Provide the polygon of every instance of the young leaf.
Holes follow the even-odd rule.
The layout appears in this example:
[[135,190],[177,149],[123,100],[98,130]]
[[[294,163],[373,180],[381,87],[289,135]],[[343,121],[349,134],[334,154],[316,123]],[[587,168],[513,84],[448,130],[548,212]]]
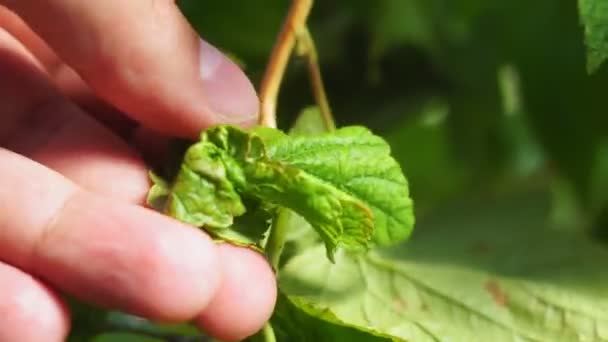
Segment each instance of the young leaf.
[[[286,262],[293,256],[298,254],[304,249],[318,245],[320,241],[319,237],[304,218],[292,211],[286,209],[284,213],[285,217],[284,221],[286,234],[283,248],[281,256],[281,262]],[[287,134],[294,136],[318,135],[329,132],[322,116],[320,109],[316,105],[303,109]]]
[[595,72],[608,57],[608,2],[601,0],[579,0],[579,10],[581,19],[585,26],[585,42],[587,46],[587,68],[589,73]]
[[389,145],[381,138],[372,134],[369,130],[363,127],[354,126],[339,129],[334,132],[311,136],[296,136],[273,140],[266,145],[269,158],[280,163],[293,166],[355,197],[372,210],[374,218],[374,230],[373,241],[379,245],[391,245],[406,239],[411,232],[414,224],[413,205],[409,195],[408,184],[398,163],[391,157]]
[[152,182],[152,186],[149,191],[147,197],[147,203],[153,208],[159,211],[163,211],[166,202],[170,193],[169,186],[166,181],[154,173],[150,171],[149,173],[149,177]]
[[241,198],[243,195],[267,204],[289,208],[305,218],[324,240],[330,260],[339,245],[351,250],[365,250],[373,233],[375,243],[386,245],[400,241],[408,236],[413,226],[412,203],[408,193],[408,186],[399,166],[390,155],[390,147],[382,140],[363,127],[349,127],[321,135],[290,137],[277,130],[260,127],[249,133],[231,126],[217,126],[203,133],[200,141],[187,150],[179,173],[171,186],[156,178],[148,199],[151,203],[166,196],[165,212],[182,221],[209,229],[216,236],[236,243],[253,244],[262,237],[259,231],[254,234],[236,234],[234,229],[230,230],[236,216],[243,215],[246,210]]

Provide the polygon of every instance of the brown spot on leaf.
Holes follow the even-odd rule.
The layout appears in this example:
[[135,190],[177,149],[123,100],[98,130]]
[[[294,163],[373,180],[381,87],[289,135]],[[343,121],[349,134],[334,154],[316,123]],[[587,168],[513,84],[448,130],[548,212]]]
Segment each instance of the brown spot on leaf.
[[500,306],[506,306],[508,303],[508,298],[506,294],[504,293],[500,287],[498,282],[494,280],[488,280],[485,284],[485,289],[489,292],[493,299],[495,303],[499,305]]

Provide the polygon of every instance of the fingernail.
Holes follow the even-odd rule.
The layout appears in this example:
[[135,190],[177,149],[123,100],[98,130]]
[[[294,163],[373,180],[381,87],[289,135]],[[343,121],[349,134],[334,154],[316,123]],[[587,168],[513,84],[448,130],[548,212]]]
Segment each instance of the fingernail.
[[226,123],[237,124],[245,126],[251,125],[256,121],[259,108],[259,104],[255,89],[250,81],[242,70],[233,62],[216,48],[204,41],[200,39],[200,74],[203,81],[203,85],[208,104],[214,114],[216,123]]

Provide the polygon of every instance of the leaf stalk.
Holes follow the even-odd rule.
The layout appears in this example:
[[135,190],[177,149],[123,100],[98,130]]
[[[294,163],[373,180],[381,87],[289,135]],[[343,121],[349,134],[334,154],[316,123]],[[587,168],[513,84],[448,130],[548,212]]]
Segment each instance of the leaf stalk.
[[288,62],[295,46],[297,33],[304,28],[313,4],[313,0],[294,0],[290,8],[270,56],[269,62],[260,87],[260,99],[261,103],[259,125],[276,128],[276,105],[280,86],[282,82]]
[[313,39],[308,28],[305,26],[303,29],[298,31],[298,40],[297,51],[298,55],[306,58],[307,62],[309,77],[314,98],[319,108],[324,122],[325,128],[328,132],[334,131],[336,128],[329,102],[322,77],[321,70],[318,59],[318,53]]

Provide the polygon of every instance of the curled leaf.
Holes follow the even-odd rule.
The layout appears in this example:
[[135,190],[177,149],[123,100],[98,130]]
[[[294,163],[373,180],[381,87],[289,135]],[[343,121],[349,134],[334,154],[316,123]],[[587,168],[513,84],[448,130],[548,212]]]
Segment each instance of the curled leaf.
[[[261,240],[263,232],[255,230],[235,239],[234,218],[243,215],[247,209],[241,198],[246,197],[257,203],[263,203],[267,212],[278,206],[289,208],[306,219],[321,237],[325,244],[328,257],[332,260],[337,246],[350,250],[366,250],[374,233],[374,223],[380,228],[379,241],[400,239],[411,231],[411,204],[407,192],[407,184],[397,164],[389,157],[386,143],[366,130],[358,127],[341,129],[334,133],[321,136],[292,138],[277,130],[259,127],[249,132],[227,125],[213,127],[202,133],[200,141],[187,150],[179,173],[171,186],[157,179],[148,199],[166,196],[165,213],[182,221],[205,228],[215,235],[233,242],[250,243]],[[394,194],[403,198],[385,197]],[[400,229],[393,226],[401,223]],[[354,142],[362,141],[363,145]]]

